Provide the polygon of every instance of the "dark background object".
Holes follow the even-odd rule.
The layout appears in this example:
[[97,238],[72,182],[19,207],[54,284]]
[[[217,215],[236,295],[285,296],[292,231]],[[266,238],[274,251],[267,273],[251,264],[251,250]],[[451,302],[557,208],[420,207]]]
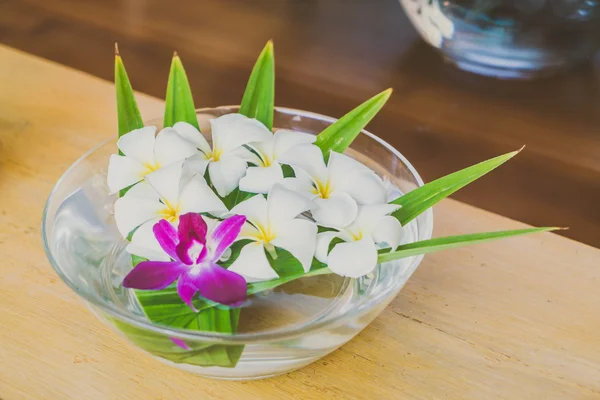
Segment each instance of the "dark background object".
[[339,117],[372,95],[390,86],[396,90],[389,103],[368,128],[404,153],[427,181],[474,163],[528,145],[525,151],[510,162],[454,196],[458,200],[534,225],[571,226],[565,235],[600,248],[600,70],[595,60],[554,78],[531,82],[497,81],[461,72],[444,63],[436,53],[420,40],[396,0],[185,0],[175,2],[159,0],[0,0],[0,42],[87,72],[112,81],[114,41],[118,41],[135,90],[163,98],[173,49],[179,52],[190,77],[197,107],[239,103],[252,64],[267,40],[274,38],[277,70],[277,104]]

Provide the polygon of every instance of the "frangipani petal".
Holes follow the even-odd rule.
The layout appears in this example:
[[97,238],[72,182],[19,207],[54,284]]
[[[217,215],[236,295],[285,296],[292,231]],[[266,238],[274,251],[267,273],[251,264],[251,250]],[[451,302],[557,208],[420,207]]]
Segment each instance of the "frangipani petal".
[[142,290],[161,290],[167,287],[177,279],[186,268],[181,263],[174,261],[170,262],[154,261],[144,261],[139,264],[124,278],[123,285],[126,288],[130,288]]
[[376,247],[373,241],[370,237],[366,237],[360,240],[351,242],[337,243],[328,256],[327,263],[329,268],[332,272],[342,276],[353,278],[357,278],[367,274],[373,271],[377,264],[377,259],[378,255]]
[[278,229],[279,226],[296,217],[300,214],[311,209],[314,205],[311,201],[292,191],[287,189],[283,185],[275,184],[269,192],[267,199],[267,217],[271,225]]
[[159,202],[160,199],[158,194],[152,186],[147,182],[147,181],[143,180],[136,184],[127,191],[127,196],[132,197],[155,201],[155,202]]
[[291,148],[284,153],[278,156],[278,160],[283,163],[291,165],[295,170],[298,168],[304,171],[313,181],[323,183],[327,181],[327,168],[324,161],[322,152],[319,147],[311,144],[301,144]]
[[126,249],[127,252],[154,261],[171,261],[171,257],[165,252],[154,235],[153,229],[154,225],[160,220],[158,218],[147,221],[136,229],[132,237],[131,242]]
[[166,166],[178,161],[180,161],[197,153],[196,146],[180,136],[174,128],[166,128],[157,134],[154,152],[157,163],[161,166]]
[[267,194],[274,184],[282,181],[284,177],[281,166],[277,163],[274,163],[268,167],[249,167],[246,172],[246,175],[240,180],[239,185],[240,190],[252,193],[256,193]]
[[336,192],[325,199],[317,197],[313,200],[316,206],[311,211],[314,218],[320,225],[331,227],[340,228],[347,226],[355,219],[358,211],[358,206],[351,196],[346,193],[340,192]]
[[290,130],[282,129],[275,132],[273,136],[272,153],[273,159],[277,159],[285,154],[289,150],[298,145],[303,144],[313,144],[316,140],[316,136],[307,133]]
[[267,140],[273,135],[265,126],[255,119],[251,119],[239,114],[228,114],[215,119],[210,120],[212,130],[213,142],[213,150],[227,153],[237,148],[250,142],[257,142]]
[[192,156],[187,159],[184,164],[184,168],[188,169],[192,174],[199,174],[203,177],[210,162],[203,153],[199,153]]
[[273,163],[274,159],[274,144],[273,135],[267,139],[263,141],[257,142],[252,142],[247,144],[261,157],[257,157],[253,160],[248,160],[258,166],[264,166]]
[[333,239],[338,235],[338,231],[328,231],[322,232],[317,234],[316,245],[315,258],[319,261],[323,263],[327,263],[328,253],[330,244]]
[[292,191],[302,196],[306,199],[310,200],[314,199],[317,195],[315,192],[315,187],[312,180],[308,176],[308,175],[299,169],[295,171],[297,177],[286,178],[281,181],[281,185],[287,189]]
[[111,195],[138,182],[142,179],[147,170],[142,164],[131,158],[114,154],[110,156],[107,174],[107,184]]
[[182,175],[182,169],[183,161],[180,161],[167,166],[160,169],[147,175],[145,178],[148,182],[157,192],[162,200],[169,205],[174,206],[178,204],[180,189],[180,183]]
[[332,151],[329,160],[328,167],[329,181],[333,191],[341,191],[349,194],[359,204],[372,204],[385,203],[386,197],[386,191],[382,181],[377,175],[359,162],[345,155]]
[[218,161],[214,161],[209,164],[209,173],[212,183],[220,196],[224,197],[231,193],[239,184],[240,179],[243,177],[246,171],[247,165],[245,161],[235,156],[224,154]]
[[363,235],[371,235],[380,224],[383,219],[388,215],[400,208],[400,205],[381,203],[383,204],[369,205],[363,205],[358,207],[358,213],[354,222],[347,229],[348,231],[353,232],[360,233]]
[[241,275],[249,282],[253,282],[270,280],[279,278],[277,274],[270,265],[266,256],[262,243],[252,242],[243,247],[238,257],[228,269],[229,271],[237,273]]
[[272,244],[288,251],[301,263],[305,273],[310,270],[313,257],[315,253],[316,245],[317,227],[313,222],[306,220],[296,219],[286,221],[278,230],[276,238],[272,240]]
[[132,131],[120,137],[116,145],[123,154],[142,164],[149,163],[153,165],[155,161],[154,156],[156,126],[147,126]]
[[375,242],[376,243],[380,244],[384,243],[391,247],[391,251],[395,251],[401,242],[403,233],[401,224],[395,217],[391,216],[387,216],[382,219],[380,219],[377,226],[372,234],[372,237]]
[[201,133],[201,132],[192,125],[184,121],[175,123],[173,127],[181,137],[193,143],[196,148],[206,154],[210,154],[211,149],[205,137]]
[[[178,259],[176,250],[179,240],[177,231],[170,223],[163,219],[155,223],[152,228],[152,232],[156,242],[157,242],[162,250],[172,258],[176,260]],[[147,243],[151,246],[154,244]]]
[[246,217],[242,215],[235,215],[224,220],[215,227],[211,234],[212,241],[216,246],[213,250],[213,258],[215,261],[219,259],[230,245],[237,239],[242,227],[246,221]]
[[206,183],[203,177],[199,175],[195,175],[186,185],[179,196],[179,205],[181,214],[192,212],[198,213],[205,212],[209,212],[215,215],[220,215],[228,210],[223,203],[214,193]]
[[198,275],[194,276],[191,274],[186,278],[193,281],[201,296],[209,300],[222,304],[234,307],[239,305],[245,300],[247,288],[246,281],[242,276],[230,270],[221,267],[215,264],[203,265]]
[[230,212],[232,214],[244,215],[248,221],[259,228],[264,229],[268,226],[267,211],[267,200],[260,194],[252,197],[236,205]]
[[127,237],[131,231],[147,221],[155,219],[163,205],[160,203],[153,200],[143,199],[126,195],[116,200],[114,206],[114,216],[117,227],[120,233],[125,237]]

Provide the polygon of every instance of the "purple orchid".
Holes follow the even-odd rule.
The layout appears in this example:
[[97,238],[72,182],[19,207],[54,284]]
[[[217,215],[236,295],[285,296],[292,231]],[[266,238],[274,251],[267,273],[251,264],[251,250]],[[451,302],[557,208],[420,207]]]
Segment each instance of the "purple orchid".
[[197,293],[209,300],[225,305],[236,306],[245,300],[247,287],[244,277],[215,264],[235,240],[246,220],[243,215],[235,215],[219,223],[207,238],[208,226],[200,214],[189,213],[181,215],[177,231],[167,220],[161,220],[153,226],[153,232],[161,247],[174,261],[145,261],[138,264],[123,280],[123,287],[145,290],[162,290],[177,280],[177,291],[182,300],[196,311],[191,301]]

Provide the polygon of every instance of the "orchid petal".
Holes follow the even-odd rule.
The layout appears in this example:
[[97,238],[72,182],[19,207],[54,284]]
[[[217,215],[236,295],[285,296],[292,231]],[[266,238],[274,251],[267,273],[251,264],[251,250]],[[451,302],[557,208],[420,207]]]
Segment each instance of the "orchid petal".
[[285,188],[284,186],[276,184],[272,188],[269,193],[267,199],[267,217],[270,223],[277,228],[281,225],[285,224],[290,220],[295,218],[300,214],[310,209],[314,206],[313,202],[292,191]]
[[177,230],[166,220],[162,219],[157,222],[152,228],[152,231],[157,242],[162,250],[172,258],[176,260],[178,259],[176,250],[179,239]]
[[124,288],[130,288],[142,290],[160,290],[165,288],[175,281],[185,270],[185,266],[176,261],[167,262],[159,261],[144,261],[139,264],[131,271],[127,275],[124,279],[123,284]]
[[333,191],[341,191],[347,193],[356,200],[357,204],[372,204],[385,203],[386,197],[386,191],[382,181],[375,173],[359,162],[345,155],[332,151],[328,165],[329,181]]
[[400,244],[402,239],[402,226],[399,221],[395,217],[391,216],[387,216],[380,220],[379,219],[378,225],[372,233],[372,237],[375,242],[379,244],[384,243],[391,247],[391,251],[395,251]]
[[147,181],[143,180],[133,186],[127,191],[126,195],[129,197],[133,197],[138,198],[155,201],[155,202],[159,202],[160,199],[158,194],[152,186],[151,186]]
[[204,175],[208,166],[210,162],[203,153],[199,153],[192,156],[187,159],[184,164],[184,168],[188,169],[191,173],[196,174]]
[[128,187],[140,181],[148,170],[142,164],[131,158],[118,155],[111,155],[109,161],[107,175],[107,186],[108,184],[110,194],[116,193],[120,190]]
[[311,267],[312,261],[316,248],[316,243],[317,227],[312,221],[296,219],[287,221],[284,226],[278,227],[277,236],[270,242],[276,246],[282,248],[290,252],[303,266],[304,272],[308,272]]
[[203,265],[196,277],[190,272],[185,279],[193,282],[199,293],[202,297],[215,302],[233,307],[238,306],[245,300],[247,288],[246,281],[242,276],[234,272],[214,264]]
[[201,215],[194,213],[187,213],[179,217],[178,234],[179,242],[176,247],[176,254],[179,260],[188,265],[192,265],[202,256],[206,253],[206,247],[205,249],[207,230],[207,225]]
[[177,291],[180,298],[195,312],[199,311],[193,306],[192,301],[198,290],[195,279],[194,280],[195,276],[186,271],[186,273],[182,273],[177,282]]
[[278,157],[284,155],[287,151],[300,144],[313,144],[316,140],[316,136],[307,133],[290,130],[282,129],[275,132],[273,136],[272,155],[273,159],[278,159]]
[[220,215],[228,210],[223,203],[215,194],[206,183],[203,177],[196,174],[182,190],[178,202],[181,214],[192,212],[200,213],[201,212],[209,212]]
[[239,184],[240,179],[244,176],[247,168],[247,163],[242,159],[232,155],[223,155],[218,161],[214,161],[209,164],[209,172],[211,181],[219,195],[222,197],[226,196],[234,190]]
[[249,282],[253,282],[270,280],[279,278],[277,274],[270,265],[266,256],[264,248],[262,244],[257,242],[252,242],[247,244],[242,248],[238,257],[228,269],[229,271],[237,273],[241,275]]
[[188,157],[192,156],[198,152],[195,145],[186,140],[179,135],[175,129],[171,128],[166,128],[157,134],[154,152],[157,163],[163,167],[171,164],[175,162],[183,160]]
[[180,189],[180,183],[182,175],[182,170],[183,160],[160,169],[147,175],[145,178],[153,187],[160,196],[161,199],[169,206],[175,206],[178,204]]
[[116,200],[114,206],[114,216],[117,227],[119,231],[124,237],[128,236],[130,232],[145,222],[157,217],[162,207],[164,207],[161,203],[151,200],[138,198],[127,195]]
[[255,119],[248,118],[239,114],[228,114],[215,119],[210,120],[213,140],[213,151],[219,151],[226,153],[231,151],[238,147],[251,142],[257,142],[267,140],[273,135],[265,126]]
[[242,215],[234,215],[234,216],[227,218],[214,228],[211,234],[212,242],[217,245],[213,250],[213,261],[218,260],[229,246],[235,241],[239,234],[243,225],[246,223],[246,217]]
[[123,154],[142,164],[149,163],[154,164],[155,135],[157,128],[154,126],[149,126],[137,129],[136,129],[120,137],[116,145]]
[[315,258],[319,261],[323,263],[327,263],[327,260],[329,251],[329,247],[332,240],[338,235],[338,231],[328,231],[322,232],[317,234],[315,256]]
[[258,193],[267,194],[274,184],[283,180],[284,178],[283,172],[281,167],[278,163],[274,163],[268,167],[249,167],[246,172],[246,174],[239,182],[239,189],[251,193]]
[[233,207],[230,213],[246,216],[247,220],[257,227],[265,230],[268,226],[267,211],[267,200],[260,194],[252,197],[244,201]]
[[327,168],[323,159],[323,155],[319,147],[311,144],[300,144],[279,155],[278,160],[283,163],[291,165],[295,170],[298,168],[305,172],[313,181],[322,183],[327,181]]
[[171,261],[171,257],[165,252],[159,243],[153,231],[153,226],[160,220],[157,218],[148,221],[141,225],[135,231],[131,239],[131,243],[126,248],[126,252],[154,261]]
[[189,141],[195,145],[197,149],[201,151],[206,154],[208,154],[212,151],[206,139],[197,128],[187,122],[182,121],[174,124],[173,128],[174,128],[181,137]]
[[171,336],[171,341],[177,346],[183,349],[188,351],[192,349],[181,339],[172,337]]
[[320,225],[337,228],[341,228],[347,226],[355,219],[358,212],[358,206],[351,196],[346,193],[340,192],[335,192],[325,199],[317,197],[313,200],[316,206],[311,211],[313,217]]
[[357,278],[365,275],[373,271],[377,264],[377,259],[378,255],[376,247],[372,239],[367,236],[362,239],[357,241],[338,243],[331,251],[328,256],[327,263],[330,270],[336,274],[352,278]]

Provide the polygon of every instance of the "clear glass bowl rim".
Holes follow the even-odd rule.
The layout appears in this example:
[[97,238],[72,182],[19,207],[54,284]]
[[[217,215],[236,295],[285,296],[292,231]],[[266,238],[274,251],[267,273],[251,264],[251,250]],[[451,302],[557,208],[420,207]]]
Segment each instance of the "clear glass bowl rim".
[[[63,274],[52,254],[46,232],[49,206],[57,189],[68,174],[89,156],[115,139],[111,137],[98,144],[84,154],[71,165],[61,176],[52,188],[44,208],[42,218],[42,239],[46,255],[54,270],[68,287],[87,302],[99,308],[104,312],[126,323],[172,337],[190,340],[200,340],[221,343],[232,343],[243,344],[289,339],[308,332],[312,333],[323,329],[343,319],[350,318],[378,305],[392,292],[398,292],[399,288],[395,287],[368,299],[360,306],[346,313],[311,323],[293,326],[289,329],[283,329],[257,333],[229,334],[184,330],[156,324],[132,315],[124,313],[116,307],[82,291],[71,281],[69,277]],[[419,187],[424,185],[422,178],[405,156],[381,138],[363,129],[360,133],[377,142],[400,159],[412,175]],[[315,119],[330,123],[334,123],[338,119],[317,113],[285,107],[275,107],[276,112]],[[239,105],[226,105],[215,107],[207,107],[196,109],[196,114],[224,109],[233,110],[239,109]],[[426,234],[427,238],[431,236],[433,225],[432,223]],[[432,210],[429,209],[425,212],[430,214],[428,220],[433,221]],[[417,256],[412,261],[418,265],[422,259]],[[146,121],[152,123],[159,118]]]

